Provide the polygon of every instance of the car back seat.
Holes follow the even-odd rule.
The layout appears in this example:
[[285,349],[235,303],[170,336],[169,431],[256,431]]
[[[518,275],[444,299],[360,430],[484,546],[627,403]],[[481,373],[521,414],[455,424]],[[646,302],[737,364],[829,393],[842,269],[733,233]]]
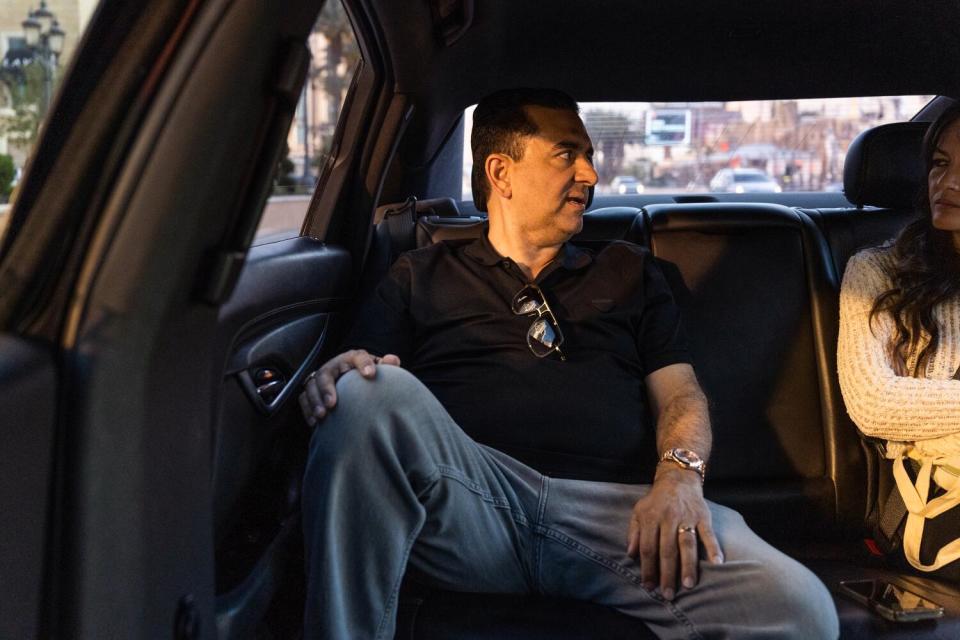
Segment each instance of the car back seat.
[[[916,215],[918,191],[925,186],[925,171],[921,157],[921,144],[928,122],[905,122],[883,125],[864,131],[851,144],[847,152],[844,169],[844,192],[854,208],[801,209],[814,220],[826,238],[838,278],[838,289],[849,258],[861,249],[878,245],[894,237]],[[876,454],[874,447],[869,446],[868,456],[867,499],[871,509],[867,521],[868,529],[877,517],[876,506],[893,488],[892,473]]]
[[[844,192],[854,208],[803,210],[820,228],[831,250],[831,256],[838,278],[833,282],[838,294],[843,272],[850,257],[860,249],[878,245],[894,237],[917,213],[917,197],[926,184],[925,168],[921,156],[921,141],[929,123],[907,122],[884,125],[865,131],[851,145],[847,153],[844,171]],[[837,590],[837,582],[859,572],[864,577],[879,577],[901,585],[945,606],[947,614],[944,619],[919,626],[891,624],[869,614],[862,608],[842,598],[837,601],[846,638],[960,638],[960,587],[918,574],[890,568],[881,563],[871,567],[840,562],[815,561],[807,562],[831,589]],[[893,488],[890,465],[879,457],[873,446],[867,446],[867,490],[869,512],[864,527],[869,534],[876,517],[876,506]],[[822,318],[823,323],[837,322],[839,313]],[[848,429],[857,430],[847,417]]]
[[[960,638],[960,590],[956,586],[892,569],[867,554],[860,538],[868,531],[867,511],[875,501],[876,461],[845,413],[837,382],[835,353],[840,276],[848,258],[858,247],[873,245],[894,234],[911,215],[908,199],[887,197],[893,172],[882,167],[905,156],[923,126],[912,126],[913,132],[884,128],[855,143],[849,156],[845,191],[858,208],[799,211],[776,205],[715,203],[651,205],[643,212],[625,206],[588,213],[576,242],[598,245],[617,238],[648,245],[661,264],[684,316],[700,381],[710,399],[714,434],[714,448],[706,491],[711,499],[738,509],[756,531],[812,568],[835,594],[844,638]],[[452,593],[416,588],[407,590],[401,606],[397,638],[596,638],[653,637],[645,626],[605,607],[545,598]],[[940,621],[907,626],[887,623],[839,595],[840,579],[884,578],[944,604],[948,614]],[[482,219],[429,214],[417,219],[411,243],[420,246],[444,239],[474,237],[484,228]],[[856,143],[868,145],[858,154]]]
[[[886,566],[880,558],[868,556],[852,537],[871,531],[868,513],[876,502],[877,470],[887,471],[889,465],[878,465],[874,450],[863,445],[843,406],[836,374],[839,287],[845,264],[854,251],[890,239],[913,215],[913,196],[925,181],[918,147],[926,124],[910,123],[880,127],[861,136],[848,151],[844,191],[857,208],[794,212],[770,205],[664,205],[647,207],[652,251],[662,260],[687,323],[702,384],[711,400],[715,443],[709,497],[739,509],[758,532],[811,567],[834,593],[844,638],[960,638],[960,590],[957,586]],[[914,626],[888,623],[840,595],[840,580],[881,577],[945,605],[945,619]],[[777,495],[796,508],[793,513],[775,508]],[[744,443],[759,439],[764,445],[744,456]],[[775,468],[786,461],[793,463],[780,478]],[[836,494],[818,491],[826,481]],[[790,495],[799,481],[803,497]],[[764,435],[750,432],[756,428],[771,430]],[[749,355],[737,352],[742,345]],[[772,458],[761,460],[764,451]]]
[[830,279],[835,277],[824,238],[807,217],[791,209],[773,204],[702,203],[648,206],[651,250],[661,263],[684,319],[697,374],[711,405],[714,445],[707,489],[709,498],[737,509],[762,537],[798,556],[810,550],[814,544],[858,539],[865,511],[864,454],[858,437],[843,424],[839,389],[829,365],[836,343],[836,332],[817,323],[817,318],[836,309]]
[[[774,204],[708,204],[651,205],[643,215],[628,207],[585,215],[583,231],[574,241],[600,243],[616,238],[647,244],[659,260],[683,314],[699,378],[710,401],[714,433],[714,449],[707,487],[708,497],[739,510],[760,535],[797,556],[823,557],[825,547],[833,550],[832,558],[846,551],[858,541],[865,512],[865,482],[864,453],[855,432],[838,430],[842,408],[835,376],[821,364],[835,348],[836,334],[820,331],[814,317],[832,313],[836,306],[830,278],[836,279],[825,240],[809,218],[791,209]],[[448,221],[427,219],[418,223],[418,242],[477,236],[482,224],[448,225]],[[476,597],[445,594],[441,598],[455,598],[462,612],[480,604]],[[436,605],[437,594],[421,602]]]
[[[533,596],[522,597],[494,594],[467,594],[431,589],[408,579],[401,594],[396,637],[414,640],[591,640],[599,638],[629,638],[639,640],[656,637],[642,622],[611,609],[591,603]],[[453,216],[448,204],[443,213],[438,213],[435,205],[416,203],[422,208],[415,217],[408,218],[399,226],[395,220],[391,233],[389,216],[384,216],[374,233],[374,242],[394,241],[403,250],[426,246],[439,241],[480,237],[486,220],[477,216]],[[584,215],[583,230],[572,240],[581,246],[599,248],[613,240],[624,240],[644,245],[646,229],[640,209],[631,207],[608,207],[591,211]],[[373,255],[381,256],[389,251],[381,247],[370,249]],[[377,267],[383,275],[387,270],[381,263]],[[386,209],[399,210],[395,204]]]

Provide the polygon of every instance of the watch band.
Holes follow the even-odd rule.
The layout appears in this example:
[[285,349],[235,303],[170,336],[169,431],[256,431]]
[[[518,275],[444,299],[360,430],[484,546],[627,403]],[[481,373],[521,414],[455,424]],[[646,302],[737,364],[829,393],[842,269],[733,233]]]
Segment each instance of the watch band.
[[702,484],[705,480],[706,462],[695,452],[687,449],[679,448],[673,448],[664,452],[660,458],[660,462],[671,462],[685,469],[696,471],[700,477]]

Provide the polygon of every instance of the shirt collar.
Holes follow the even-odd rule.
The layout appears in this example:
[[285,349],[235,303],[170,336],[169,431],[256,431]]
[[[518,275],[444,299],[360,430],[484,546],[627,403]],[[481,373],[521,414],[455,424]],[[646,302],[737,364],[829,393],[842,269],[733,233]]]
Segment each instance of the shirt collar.
[[[495,250],[487,235],[488,227],[485,223],[481,236],[467,245],[464,249],[464,253],[476,261],[487,266],[493,266],[506,259]],[[590,253],[566,241],[560,251],[559,258],[561,266],[568,270],[576,270],[584,268],[592,262],[592,257]]]

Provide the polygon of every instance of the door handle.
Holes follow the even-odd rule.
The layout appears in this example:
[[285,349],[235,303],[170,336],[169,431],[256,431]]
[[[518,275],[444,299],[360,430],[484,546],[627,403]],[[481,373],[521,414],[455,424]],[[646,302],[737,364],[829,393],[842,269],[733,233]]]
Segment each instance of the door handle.
[[285,382],[285,378],[281,373],[274,369],[270,368],[260,368],[254,372],[252,376],[257,394],[266,405],[270,405],[277,397],[283,389]]
[[267,404],[270,405],[283,389],[283,382],[279,380],[276,380],[262,385],[258,386],[256,390],[261,399]]
[[[279,410],[290,398],[301,390],[301,385],[306,376],[314,369],[327,333],[327,322],[324,316],[323,325],[308,354],[294,366],[289,363],[285,366],[279,363],[283,361],[284,357],[270,357],[268,350],[254,358],[249,351],[243,351],[240,355],[247,360],[235,370],[235,375],[242,389],[254,406],[265,415],[270,416]],[[257,360],[261,364],[253,364]],[[293,369],[291,373],[288,367]]]

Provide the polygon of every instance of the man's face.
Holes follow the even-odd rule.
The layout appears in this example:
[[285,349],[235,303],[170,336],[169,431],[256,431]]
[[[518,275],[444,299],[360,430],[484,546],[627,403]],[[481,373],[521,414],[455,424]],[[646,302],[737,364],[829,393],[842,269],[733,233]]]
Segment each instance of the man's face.
[[581,229],[589,188],[597,183],[597,175],[593,167],[593,146],[581,120],[576,113],[564,110],[532,106],[526,108],[527,114],[537,127],[539,133],[524,139],[524,151],[521,159],[514,162],[511,174],[511,195],[508,213],[528,237],[544,244],[552,244],[565,241]]

